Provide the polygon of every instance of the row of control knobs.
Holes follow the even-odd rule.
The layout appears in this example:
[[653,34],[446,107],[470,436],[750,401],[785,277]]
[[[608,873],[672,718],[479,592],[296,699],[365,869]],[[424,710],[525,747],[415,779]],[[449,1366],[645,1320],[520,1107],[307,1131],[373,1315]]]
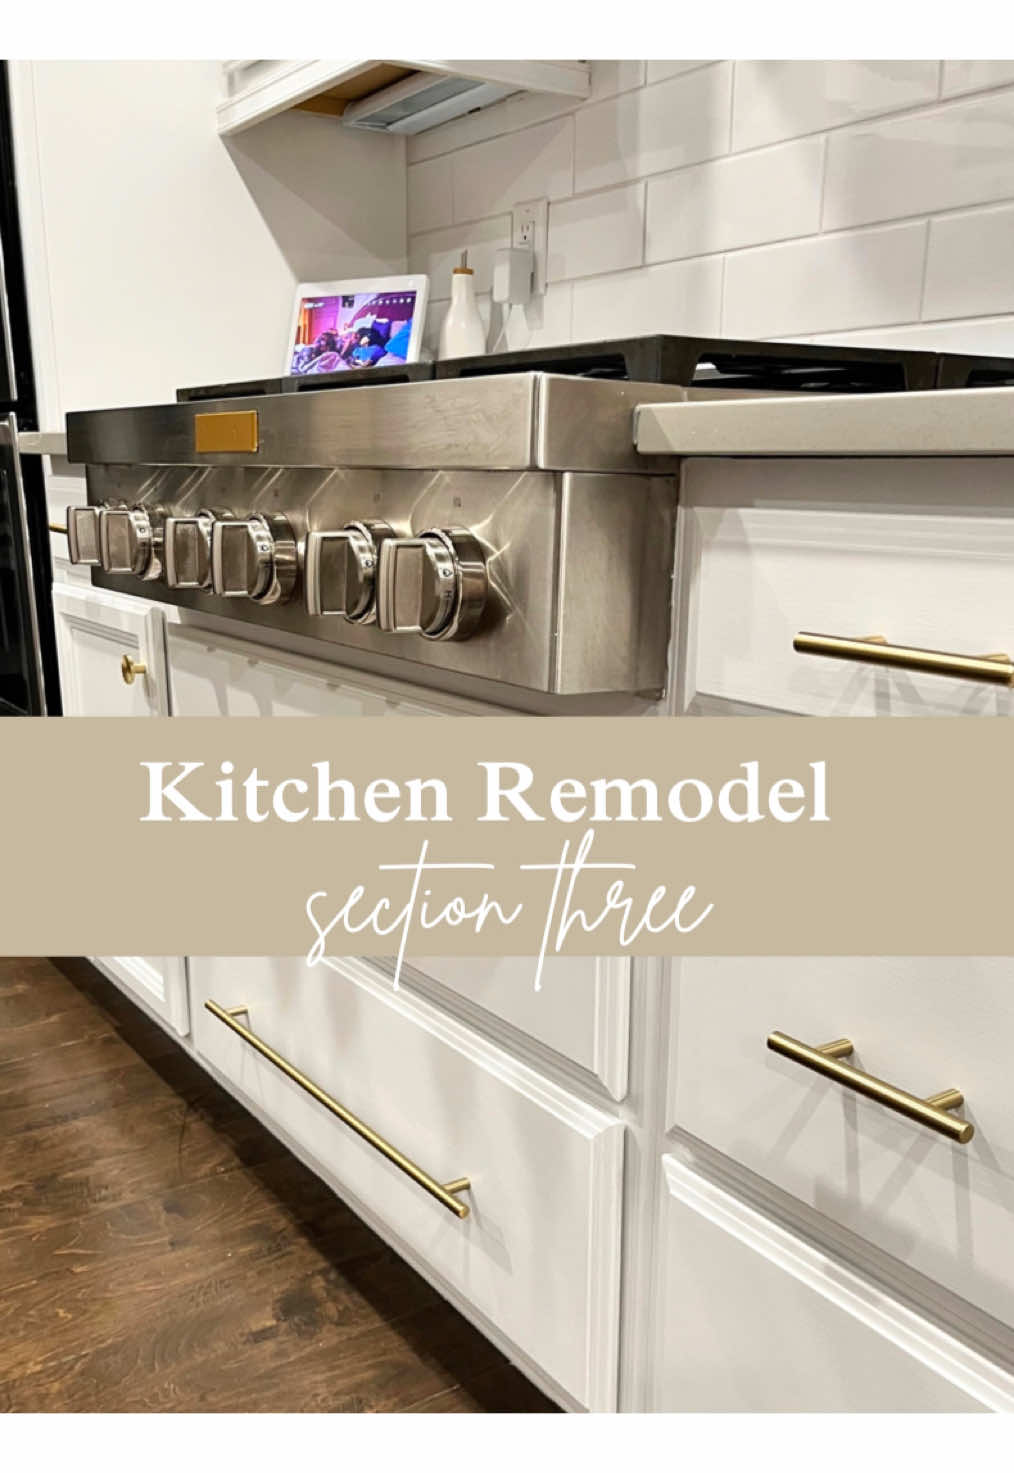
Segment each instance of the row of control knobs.
[[301,545],[287,517],[257,513],[241,519],[223,511],[202,510],[191,516],[163,515],[144,507],[87,506],[69,509],[67,529],[70,562],[101,567],[108,573],[164,580],[173,589],[206,590],[221,597],[250,599],[261,604],[284,603],[295,595],[301,563],[306,612],[315,616],[342,616],[351,623],[375,623],[385,632],[421,634],[432,639],[467,638],[477,627],[487,600],[488,582],[484,556],[476,538],[463,528],[433,529],[412,537],[399,536],[383,521],[354,521],[335,531],[309,531]]

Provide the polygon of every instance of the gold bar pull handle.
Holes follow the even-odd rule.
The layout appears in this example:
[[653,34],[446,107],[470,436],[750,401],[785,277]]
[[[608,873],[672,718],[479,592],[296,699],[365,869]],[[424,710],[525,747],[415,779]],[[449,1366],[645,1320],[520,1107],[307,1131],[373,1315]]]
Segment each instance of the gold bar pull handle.
[[812,1046],[775,1030],[767,1037],[767,1048],[899,1113],[960,1144],[967,1144],[974,1135],[974,1124],[947,1112],[960,1108],[964,1102],[964,1095],[957,1089],[948,1089],[923,1099],[844,1062],[854,1052],[851,1040],[841,1039],[824,1045]]
[[68,536],[68,530],[67,525],[50,522],[48,525],[48,529],[51,533],[59,535]]
[[470,1208],[456,1195],[470,1190],[470,1178],[463,1177],[441,1184],[353,1113],[317,1085],[241,1022],[239,1017],[248,1013],[245,1007],[226,1009],[211,999],[205,999],[205,1008],[241,1038],[252,1048],[438,1201],[451,1213],[462,1220],[469,1216]]
[[893,644],[882,636],[872,635],[857,639],[801,631],[793,640],[793,648],[797,653],[838,659],[879,666],[964,679],[1011,688],[1014,684],[1014,662],[1008,654],[964,655]]

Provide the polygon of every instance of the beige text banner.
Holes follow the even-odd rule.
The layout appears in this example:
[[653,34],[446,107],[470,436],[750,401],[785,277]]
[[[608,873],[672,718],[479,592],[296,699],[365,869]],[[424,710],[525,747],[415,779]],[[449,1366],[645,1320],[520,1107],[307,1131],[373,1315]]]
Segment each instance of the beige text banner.
[[0,729],[0,786],[5,856],[0,945],[5,954],[115,954],[336,955],[643,954],[1001,954],[1009,952],[1012,729],[1003,720],[587,719],[307,719],[7,721]]

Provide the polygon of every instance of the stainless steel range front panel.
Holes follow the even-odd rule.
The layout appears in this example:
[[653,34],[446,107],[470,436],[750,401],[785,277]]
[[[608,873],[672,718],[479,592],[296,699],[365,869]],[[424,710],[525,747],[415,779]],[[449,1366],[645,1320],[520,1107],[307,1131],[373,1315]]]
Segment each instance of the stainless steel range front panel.
[[581,473],[349,470],[90,466],[87,473],[90,503],[125,501],[186,516],[206,507],[240,514],[284,512],[301,542],[308,531],[338,528],[353,520],[374,519],[387,522],[399,533],[410,536],[435,526],[467,526],[477,535],[486,555],[491,592],[479,630],[461,643],[385,633],[374,624],[354,624],[341,617],[311,617],[303,607],[301,581],[291,602],[267,606],[93,569],[95,584],[349,648],[410,661],[414,664],[561,695],[663,690],[665,682],[676,502],[675,483],[670,478]]
[[693,392],[676,386],[603,381],[534,373],[439,381],[75,413],[67,415],[69,460],[87,464],[237,464],[234,451],[195,451],[196,425],[214,414],[257,414],[258,446],[247,459],[259,465],[294,467],[383,467],[395,469],[473,469],[648,470],[633,446],[633,416],[637,404],[684,402]]

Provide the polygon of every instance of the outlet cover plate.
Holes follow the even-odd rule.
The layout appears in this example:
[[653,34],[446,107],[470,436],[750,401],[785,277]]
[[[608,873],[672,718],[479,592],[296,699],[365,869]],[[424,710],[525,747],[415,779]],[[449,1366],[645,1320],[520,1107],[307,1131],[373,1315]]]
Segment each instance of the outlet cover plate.
[[512,245],[516,247],[530,245],[534,255],[534,264],[532,294],[542,296],[546,288],[548,238],[548,199],[538,199],[517,204],[512,208]]

